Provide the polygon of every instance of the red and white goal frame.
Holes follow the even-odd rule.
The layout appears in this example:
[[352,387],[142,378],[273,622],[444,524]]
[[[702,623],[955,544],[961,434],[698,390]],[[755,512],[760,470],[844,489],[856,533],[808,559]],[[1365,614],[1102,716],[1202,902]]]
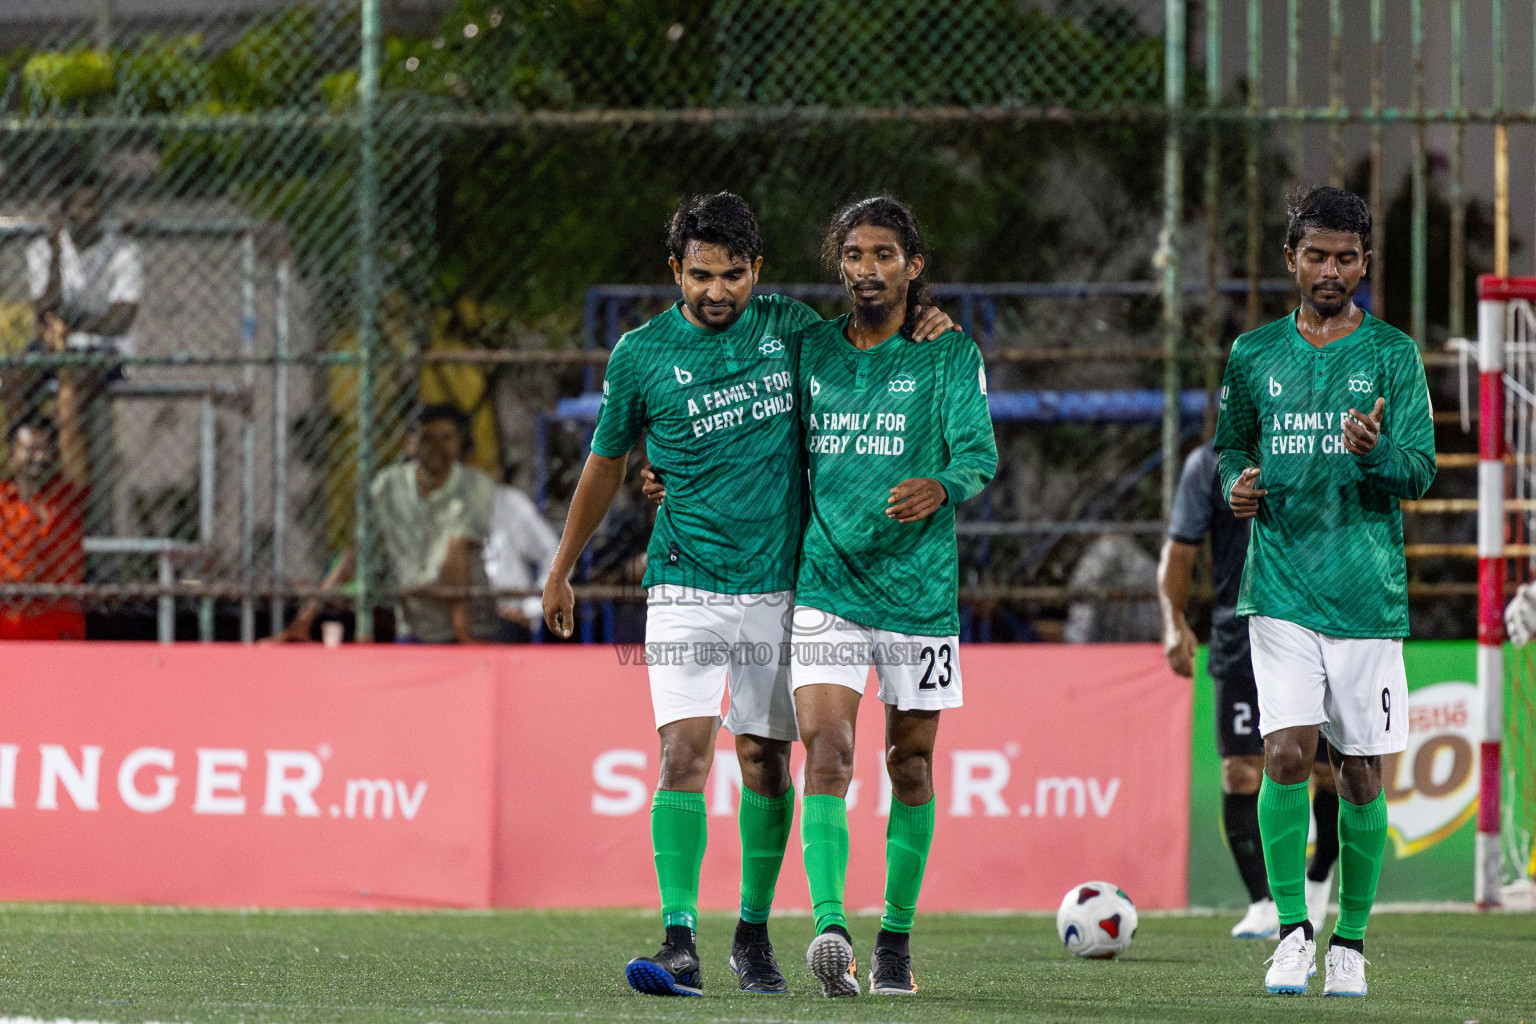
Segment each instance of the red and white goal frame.
[[[1479,277],[1478,344],[1479,391],[1477,684],[1480,697],[1480,778],[1474,892],[1476,903],[1484,909],[1500,906],[1506,862],[1516,876],[1526,876],[1531,823],[1511,820],[1503,793],[1506,776],[1528,778],[1530,766],[1521,762],[1519,777],[1508,770],[1517,766],[1504,763],[1506,723],[1505,707],[1504,618],[1507,584],[1532,580],[1531,536],[1536,522],[1536,387],[1536,277]],[[1507,753],[1520,761],[1522,744],[1514,744]]]

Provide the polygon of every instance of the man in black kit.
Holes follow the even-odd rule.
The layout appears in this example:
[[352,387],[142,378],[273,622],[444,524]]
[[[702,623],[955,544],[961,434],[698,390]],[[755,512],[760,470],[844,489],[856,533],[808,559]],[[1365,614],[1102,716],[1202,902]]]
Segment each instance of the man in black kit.
[[[1259,831],[1257,803],[1263,770],[1263,740],[1259,730],[1257,690],[1251,664],[1247,623],[1234,615],[1249,539],[1250,519],[1236,519],[1220,492],[1217,455],[1209,441],[1194,450],[1185,461],[1158,569],[1158,596],[1162,612],[1164,645],[1170,668],[1178,674],[1192,679],[1197,642],[1185,615],[1194,564],[1206,537],[1210,536],[1215,590],[1208,667],[1215,689],[1217,747],[1222,763],[1223,821],[1227,842],[1250,897],[1250,907],[1231,932],[1234,938],[1275,939],[1279,933],[1279,917],[1270,894]],[[1306,879],[1306,906],[1315,930],[1321,929],[1326,914],[1338,849],[1338,797],[1325,743],[1319,745],[1313,776],[1316,846]]]

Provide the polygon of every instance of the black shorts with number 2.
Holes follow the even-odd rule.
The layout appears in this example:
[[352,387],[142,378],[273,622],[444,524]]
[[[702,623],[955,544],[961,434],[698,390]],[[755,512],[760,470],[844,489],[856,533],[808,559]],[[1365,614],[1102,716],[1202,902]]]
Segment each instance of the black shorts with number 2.
[[[1217,752],[1221,757],[1242,756],[1263,756],[1264,744],[1259,728],[1259,709],[1256,684],[1251,671],[1234,672],[1228,678],[1214,678]],[[1328,763],[1327,744],[1320,736],[1315,760],[1321,763]]]

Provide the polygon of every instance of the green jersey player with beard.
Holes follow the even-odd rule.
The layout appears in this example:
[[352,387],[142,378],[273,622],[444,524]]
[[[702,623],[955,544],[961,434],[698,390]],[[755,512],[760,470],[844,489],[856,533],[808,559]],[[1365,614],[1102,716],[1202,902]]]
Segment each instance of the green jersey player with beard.
[[896,200],[880,197],[853,204],[835,217],[823,251],[853,299],[854,313],[799,331],[799,410],[808,456],[810,513],[804,536],[795,599],[791,679],[806,758],[802,840],[817,932],[806,959],[825,996],[853,996],[861,990],[843,903],[849,852],[846,797],[852,774],[855,719],[871,666],[875,669],[887,709],[885,748],[893,795],[888,818],[885,906],[868,978],[871,994],[910,994],[916,990],[908,940],[934,828],[933,756],[941,710],[962,705],[958,636],[955,507],[979,493],[995,473],[997,460],[981,356],[970,339],[958,331],[919,346],[909,336],[912,309],[922,303],[924,247],[914,216]]
[[1265,756],[1257,816],[1282,936],[1264,981],[1270,994],[1302,994],[1316,970],[1314,937],[1305,904],[1303,876],[1308,827],[1308,781],[1320,732],[1330,743],[1339,792],[1340,910],[1326,956],[1325,996],[1365,996],[1364,939],[1388,835],[1381,755],[1405,750],[1409,731],[1402,640],[1410,632],[1400,500],[1421,498],[1435,477],[1434,428],[1425,372],[1415,341],[1355,305],[1352,298],[1370,263],[1370,209],[1360,197],[1336,188],[1316,187],[1292,197],[1285,255],[1302,300],[1296,312],[1236,339],[1225,373],[1216,439],[1222,488],[1236,517],[1254,519],[1236,612],[1248,621]]

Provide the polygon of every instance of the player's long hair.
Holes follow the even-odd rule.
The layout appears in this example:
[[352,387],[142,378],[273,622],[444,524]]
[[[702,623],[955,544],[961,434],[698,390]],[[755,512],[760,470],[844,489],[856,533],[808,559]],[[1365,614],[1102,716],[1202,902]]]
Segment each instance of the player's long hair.
[[[915,256],[928,257],[916,218],[902,202],[890,196],[876,196],[859,201],[842,209],[833,217],[823,242],[821,254],[824,265],[835,274],[840,274],[842,245],[851,231],[858,226],[878,226],[894,231],[908,260]],[[916,322],[915,309],[932,304],[925,270],[907,284],[906,312],[902,332],[910,336]]]

